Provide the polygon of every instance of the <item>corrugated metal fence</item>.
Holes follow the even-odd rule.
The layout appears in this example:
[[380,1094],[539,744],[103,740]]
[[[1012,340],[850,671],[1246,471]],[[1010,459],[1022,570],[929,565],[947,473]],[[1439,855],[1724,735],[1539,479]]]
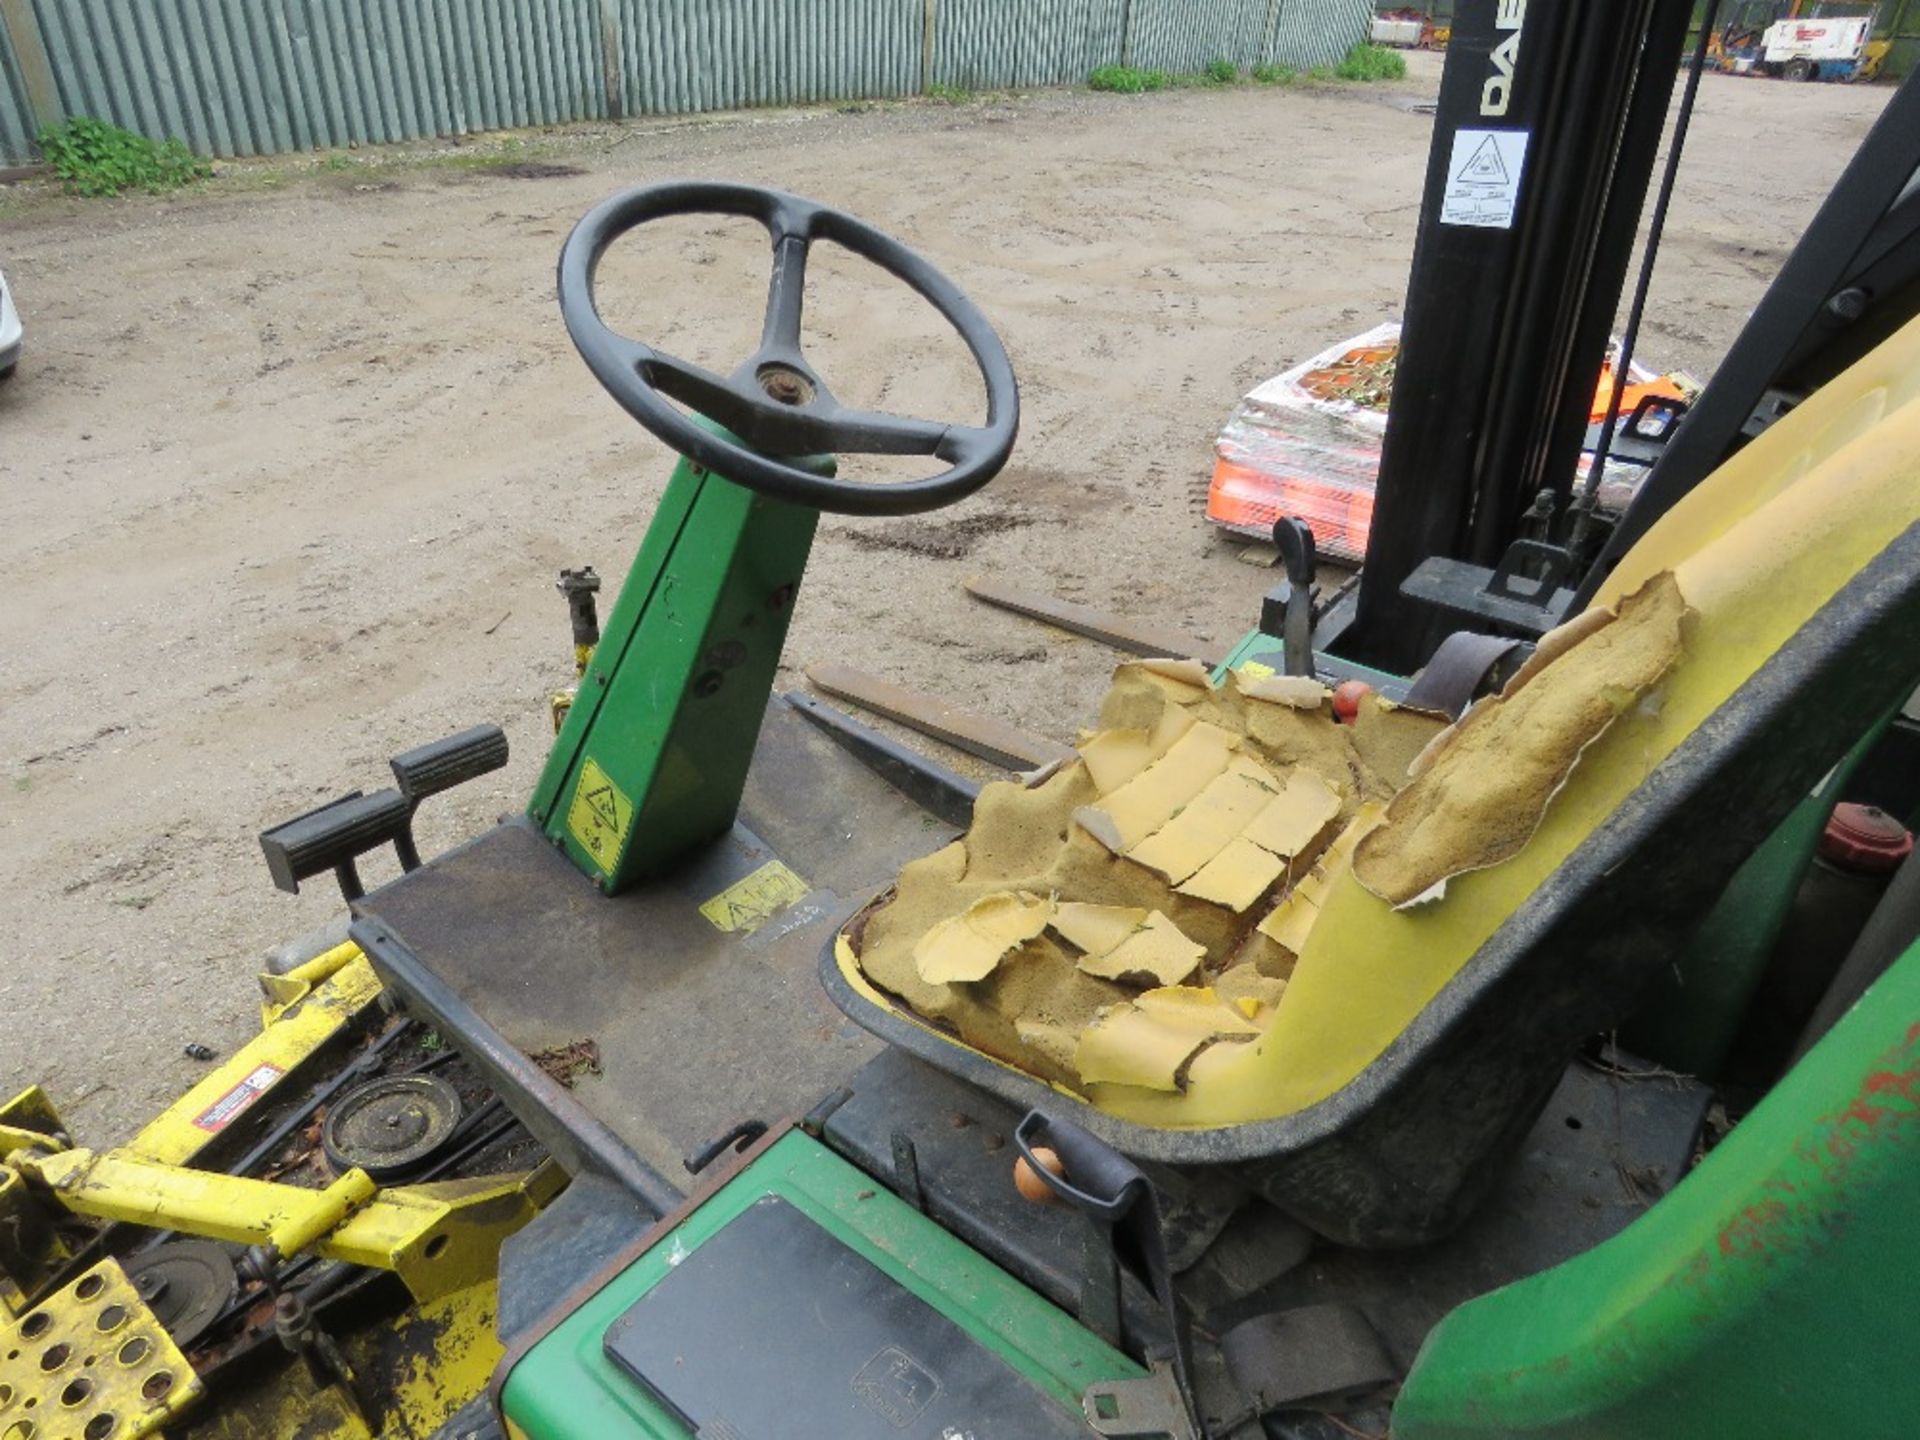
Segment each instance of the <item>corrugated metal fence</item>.
[[175,135],[209,156],[271,153],[600,118],[914,94],[937,84],[973,89],[1077,83],[1106,62],[1192,71],[1219,55],[1241,63],[1332,64],[1365,34],[1374,6],[1367,0],[0,0],[0,160],[25,160],[40,126],[74,114],[98,116],[159,139]]

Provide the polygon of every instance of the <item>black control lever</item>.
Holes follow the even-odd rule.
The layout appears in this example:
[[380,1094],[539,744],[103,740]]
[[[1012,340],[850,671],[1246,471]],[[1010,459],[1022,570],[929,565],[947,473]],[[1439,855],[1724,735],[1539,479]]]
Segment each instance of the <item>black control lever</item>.
[[398,787],[367,795],[357,791],[261,833],[260,843],[276,887],[297,894],[300,881],[329,870],[335,873],[344,897],[351,902],[365,894],[354,863],[358,857],[391,842],[405,871],[417,869],[421,862],[412,832],[413,815],[424,799],[506,765],[509,743],[499,726],[481,725],[393,757],[390,764]]
[[408,804],[408,822],[394,842],[404,870],[411,871],[421,864],[411,825],[412,814],[424,799],[487,773],[506,767],[509,755],[508,743],[502,728],[483,724],[390,758],[390,768]]
[[300,881],[329,870],[335,873],[344,897],[351,901],[365,894],[354,863],[358,856],[398,840],[408,832],[412,809],[400,791],[388,788],[370,796],[355,792],[260,833],[260,843],[275,886],[289,893],[298,893]]
[[1282,638],[1284,673],[1294,676],[1314,678],[1313,637],[1314,620],[1313,587],[1317,565],[1317,550],[1313,535],[1306,523],[1294,517],[1280,517],[1273,526],[1273,539],[1287,577],[1269,590],[1262,603],[1261,631]]
[[[1158,1195],[1147,1176],[1131,1160],[1077,1124],[1030,1110],[1015,1129],[1014,1140],[1029,1169],[1059,1198],[1076,1207],[1108,1231],[1115,1260],[1127,1266],[1153,1292],[1167,1318],[1174,1342],[1174,1380],[1191,1434],[1204,1440],[1207,1432],[1201,1420],[1195,1387],[1190,1326],[1174,1291]],[[1061,1162],[1061,1174],[1042,1162],[1035,1154],[1036,1145],[1050,1148]],[[1090,1414],[1101,1434],[1132,1434],[1131,1429],[1106,1429]]]
[[431,796],[506,766],[509,756],[508,740],[499,726],[483,724],[392,757],[389,765],[400,789],[412,809]]

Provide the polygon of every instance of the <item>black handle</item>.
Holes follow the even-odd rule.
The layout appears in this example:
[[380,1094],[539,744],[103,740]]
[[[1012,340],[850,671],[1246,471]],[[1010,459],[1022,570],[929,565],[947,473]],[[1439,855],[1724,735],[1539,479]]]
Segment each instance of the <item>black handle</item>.
[[1286,675],[1313,679],[1315,672],[1312,638],[1314,621],[1312,589],[1318,560],[1314,535],[1306,523],[1294,517],[1282,517],[1274,522],[1273,538],[1288,579],[1270,593],[1269,600],[1277,600],[1282,612],[1283,663]]
[[410,808],[416,808],[423,800],[481,775],[504,768],[509,758],[508,742],[503,730],[494,725],[480,725],[392,757],[390,765],[396,781]]
[[[1195,1436],[1207,1436],[1195,1389],[1190,1325],[1174,1289],[1158,1195],[1145,1173],[1131,1160],[1077,1124],[1033,1110],[1022,1119],[1013,1133],[1016,1145],[1028,1165],[1056,1195],[1089,1215],[1113,1234],[1113,1254],[1149,1286],[1164,1311],[1174,1339],[1174,1377]],[[1057,1175],[1034,1156],[1036,1145],[1051,1147],[1062,1163],[1063,1173]]]
[[[1013,1140],[1028,1165],[1055,1195],[1104,1224],[1114,1225],[1127,1216],[1148,1186],[1147,1177],[1131,1161],[1072,1121],[1052,1118],[1037,1110],[1028,1112],[1016,1128]],[[1035,1144],[1046,1144],[1060,1159],[1064,1173],[1057,1174],[1035,1158]]]
[[369,795],[354,792],[261,833],[260,842],[273,882],[283,891],[297,894],[300,881],[330,870],[338,874],[343,892],[350,901],[363,893],[353,864],[359,855],[400,839],[408,831],[412,810],[405,796],[391,788]]

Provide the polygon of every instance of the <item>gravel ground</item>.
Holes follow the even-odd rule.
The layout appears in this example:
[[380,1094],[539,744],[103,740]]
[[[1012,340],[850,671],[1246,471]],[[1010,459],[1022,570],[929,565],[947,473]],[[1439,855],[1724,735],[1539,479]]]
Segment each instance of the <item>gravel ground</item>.
[[[255,1024],[250,978],[265,947],[338,911],[324,882],[291,900],[270,888],[255,832],[352,786],[381,785],[388,753],[485,719],[507,726],[514,763],[423,813],[422,847],[434,851],[522,801],[546,748],[545,693],[570,676],[565,611],[551,583],[562,564],[623,574],[668,470],[664,452],[605,397],[571,352],[552,301],[552,262],[572,219],[618,186],[681,175],[773,183],[848,209],[922,250],[973,295],[1004,335],[1024,388],[1023,438],[1004,476],[959,509],[907,521],[826,520],[787,648],[792,670],[827,657],[863,666],[1058,736],[1091,714],[1113,653],[967,602],[960,582],[987,573],[1224,639],[1250,625],[1269,576],[1238,561],[1200,518],[1212,436],[1239,393],[1298,358],[1396,313],[1404,291],[1431,121],[1412,106],[1437,88],[1439,60],[1419,55],[1401,85],[1105,95],[1073,92],[771,112],[571,130],[463,146],[236,165],[193,193],[83,203],[29,185],[0,190],[0,255],[29,331],[22,370],[0,401],[0,1062],[0,1088],[44,1081],[86,1139],[118,1139],[195,1078],[183,1042],[233,1047]],[[1712,77],[1705,81],[1643,347],[1647,358],[1708,374],[1887,92]],[[751,347],[765,290],[763,242],[741,226],[688,222],[616,246],[602,275],[608,318],[691,358],[726,369]],[[810,353],[842,399],[967,419],[983,408],[960,347],[906,294],[823,256],[809,298]]]

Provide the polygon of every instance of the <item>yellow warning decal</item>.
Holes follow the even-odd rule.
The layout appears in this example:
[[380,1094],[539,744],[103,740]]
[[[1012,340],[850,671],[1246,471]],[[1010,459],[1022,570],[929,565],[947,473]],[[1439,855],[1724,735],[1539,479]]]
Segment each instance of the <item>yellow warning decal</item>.
[[802,878],[778,860],[768,862],[700,906],[701,914],[722,932],[752,933],[780,910],[805,897],[812,889]]
[[1236,673],[1249,683],[1271,678],[1278,673],[1273,667],[1259,661],[1249,660],[1236,667]]
[[633,804],[591,757],[583,764],[568,814],[568,830],[594,861],[603,874],[611,874],[624,848],[633,818]]

